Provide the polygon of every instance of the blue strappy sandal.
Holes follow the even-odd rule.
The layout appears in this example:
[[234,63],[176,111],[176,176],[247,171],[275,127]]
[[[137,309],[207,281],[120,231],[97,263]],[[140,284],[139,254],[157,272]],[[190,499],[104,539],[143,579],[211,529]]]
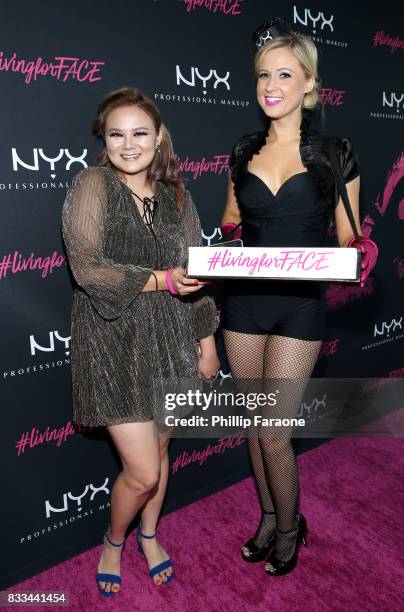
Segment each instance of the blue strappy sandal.
[[[100,573],[96,572],[96,578],[98,590],[104,597],[111,597],[115,595],[119,592],[112,591],[112,584],[117,584],[121,585],[121,578],[120,576],[108,573]],[[119,544],[112,542],[108,536],[109,531],[107,531],[104,536],[110,545],[116,547],[120,547],[124,545],[125,539]],[[99,585],[100,580],[107,583],[110,582],[111,584],[111,590],[108,592],[105,591],[106,586],[104,589]]]
[[[155,575],[168,568],[173,566],[171,559],[168,559],[150,569],[149,574],[152,579]],[[146,535],[141,532],[140,525],[136,531],[137,551],[144,556],[144,552],[140,540],[140,536],[146,539],[154,539],[156,536],[156,532],[152,535]],[[167,580],[160,583],[163,585],[170,584],[173,580],[173,573],[172,575],[167,576]]]

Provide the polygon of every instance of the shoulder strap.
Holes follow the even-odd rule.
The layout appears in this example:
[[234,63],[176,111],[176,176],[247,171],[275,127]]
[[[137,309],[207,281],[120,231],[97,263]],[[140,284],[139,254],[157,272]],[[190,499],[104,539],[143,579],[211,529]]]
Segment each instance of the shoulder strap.
[[335,141],[331,138],[326,138],[326,145],[332,170],[336,183],[338,192],[341,197],[352,228],[356,239],[359,237],[359,233],[356,224],[352,211],[344,179],[343,178],[341,168],[339,161]]

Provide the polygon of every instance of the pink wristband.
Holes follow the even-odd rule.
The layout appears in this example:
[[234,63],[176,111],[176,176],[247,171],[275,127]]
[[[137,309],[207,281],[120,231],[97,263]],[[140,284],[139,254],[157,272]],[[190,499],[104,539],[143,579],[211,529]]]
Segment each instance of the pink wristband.
[[168,290],[169,290],[170,294],[175,295],[177,294],[177,292],[173,286],[171,282],[171,274],[173,270],[171,267],[170,269],[166,270],[165,274],[165,278]]

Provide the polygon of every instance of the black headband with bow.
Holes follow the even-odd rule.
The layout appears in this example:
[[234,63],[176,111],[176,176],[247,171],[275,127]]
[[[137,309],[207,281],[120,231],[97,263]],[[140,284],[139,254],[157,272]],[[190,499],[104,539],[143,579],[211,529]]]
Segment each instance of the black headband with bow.
[[280,17],[276,17],[271,20],[258,28],[253,35],[253,39],[258,50],[265,44],[271,40],[275,38],[293,33],[293,31],[289,23],[285,19]]

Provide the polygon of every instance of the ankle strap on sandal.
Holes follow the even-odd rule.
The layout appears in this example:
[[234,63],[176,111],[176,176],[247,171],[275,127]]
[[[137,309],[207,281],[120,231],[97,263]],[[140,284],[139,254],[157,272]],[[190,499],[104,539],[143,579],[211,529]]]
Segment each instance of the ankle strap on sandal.
[[105,537],[109,544],[113,546],[114,547],[120,547],[124,544],[125,540],[125,539],[120,543],[119,544],[112,542],[108,535],[108,532],[106,532],[105,535]]
[[297,531],[298,527],[297,525],[296,527],[286,531],[283,531],[279,529],[277,529],[278,532],[284,534],[290,533],[294,531]]
[[139,530],[139,534],[142,538],[149,539],[154,539],[156,536],[156,532],[152,535],[147,535],[143,534],[141,530]]

